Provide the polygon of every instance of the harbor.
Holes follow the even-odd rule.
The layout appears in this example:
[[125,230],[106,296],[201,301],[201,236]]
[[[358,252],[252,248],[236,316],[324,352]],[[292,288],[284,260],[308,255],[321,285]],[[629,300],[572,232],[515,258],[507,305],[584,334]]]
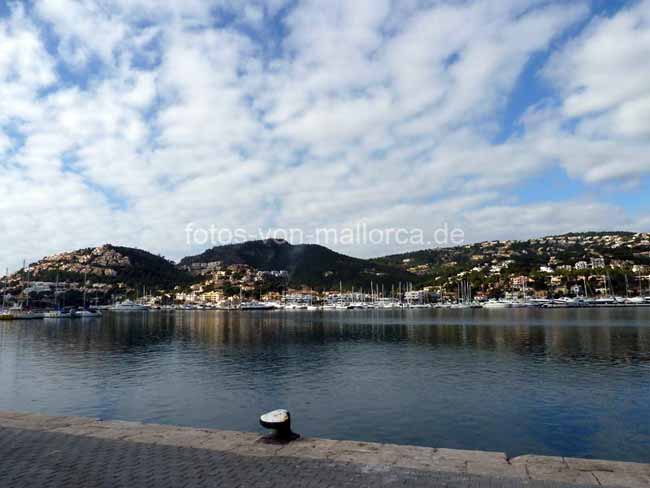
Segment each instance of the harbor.
[[224,311],[304,311],[337,312],[361,310],[389,311],[393,310],[480,309],[509,309],[532,308],[546,309],[569,308],[638,308],[650,307],[650,297],[639,297],[628,299],[618,297],[610,299],[538,299],[531,301],[517,301],[495,300],[490,301],[418,303],[394,301],[340,301],[318,304],[253,301],[217,304],[148,305],[131,301],[125,301],[109,306],[101,306],[92,309],[84,308],[77,309],[73,308],[46,310],[25,310],[19,307],[0,310],[0,321],[19,320],[54,320],[100,318],[103,313],[135,313],[158,312],[207,311],[219,310]]
[[0,488],[399,488],[650,488],[650,0],[404,0],[248,0],[0,0]]
[[[546,298],[529,297],[526,292],[508,299],[476,299],[472,296],[470,287],[463,288],[460,284],[457,300],[444,300],[436,295],[420,290],[416,291],[410,290],[387,295],[378,291],[322,292],[309,291],[278,294],[271,294],[264,299],[250,300],[240,295],[227,300],[214,302],[192,299],[179,300],[175,303],[163,304],[153,296],[143,294],[141,298],[116,301],[111,304],[88,306],[86,297],[87,287],[82,287],[83,303],[78,307],[63,307],[58,305],[54,308],[31,308],[29,302],[15,301],[10,307],[5,299],[0,312],[0,321],[14,320],[98,318],[104,313],[127,313],[226,310],[249,311],[307,311],[338,312],[354,310],[378,310],[469,309],[509,309],[532,308],[548,309],[565,308],[623,308],[650,307],[650,296],[619,296],[615,295],[592,297],[577,295],[572,297]],[[53,295],[56,301],[58,286],[57,281]]]

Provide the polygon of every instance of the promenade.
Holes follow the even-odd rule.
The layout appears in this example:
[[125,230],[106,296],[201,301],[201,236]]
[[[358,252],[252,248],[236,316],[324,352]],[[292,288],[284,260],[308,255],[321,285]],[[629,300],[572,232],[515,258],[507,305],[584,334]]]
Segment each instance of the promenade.
[[642,464],[526,455],[509,460],[503,453],[441,449],[348,441],[304,438],[285,445],[272,445],[259,442],[260,434],[89,419],[77,417],[54,417],[22,413],[0,412],[0,487],[106,487],[114,488],[139,486],[172,487],[404,487],[531,487],[607,486],[631,488],[650,487],[650,465]]

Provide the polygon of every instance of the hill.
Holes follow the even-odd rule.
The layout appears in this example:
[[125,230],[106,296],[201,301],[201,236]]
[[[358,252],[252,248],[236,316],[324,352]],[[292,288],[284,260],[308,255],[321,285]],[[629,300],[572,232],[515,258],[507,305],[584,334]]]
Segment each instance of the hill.
[[418,278],[411,273],[395,266],[352,257],[341,254],[322,246],[309,244],[293,245],[283,240],[260,240],[214,247],[198,255],[186,257],[179,262],[181,266],[189,266],[199,263],[212,263],[219,262],[223,265],[244,264],[261,271],[286,270],[289,274],[289,285],[294,286],[306,285],[318,289],[337,289],[340,282],[346,287],[354,286],[368,288],[371,282],[382,284],[389,286],[401,282],[414,281]]
[[144,286],[169,289],[177,285],[191,282],[193,278],[187,273],[177,268],[174,263],[164,258],[140,249],[110,245],[106,244],[95,248],[87,248],[46,257],[37,262],[30,264],[29,271],[33,280],[54,281],[57,276],[63,281],[82,281],[85,274],[91,282],[115,284],[124,282],[127,286],[136,287]]
[[421,283],[442,285],[446,282],[450,284],[474,275],[477,287],[480,281],[522,275],[532,276],[539,273],[568,272],[589,269],[605,268],[631,274],[633,269],[643,269],[650,264],[650,233],[613,232],[600,232],[573,233],[519,241],[513,240],[480,242],[451,248],[432,249],[387,256],[372,260],[379,264],[401,268],[420,277]]

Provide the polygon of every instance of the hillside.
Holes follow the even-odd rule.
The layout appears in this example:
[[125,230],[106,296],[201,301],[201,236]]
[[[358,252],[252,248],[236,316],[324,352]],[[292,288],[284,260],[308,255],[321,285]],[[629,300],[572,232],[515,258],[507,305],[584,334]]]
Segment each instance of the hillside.
[[419,274],[431,274],[437,267],[462,266],[488,261],[512,261],[512,267],[527,272],[534,270],[538,265],[545,265],[552,261],[557,264],[571,264],[578,260],[587,260],[593,257],[601,257],[607,260],[626,260],[636,264],[650,264],[650,234],[625,232],[587,232],[550,236],[522,241],[509,240],[501,241],[488,241],[448,248],[431,249],[392,255],[374,259],[374,262],[403,268]]
[[198,255],[181,259],[180,266],[189,266],[198,263],[210,263],[219,262],[223,265],[244,264],[259,270],[286,270],[289,274],[289,284],[293,286],[304,285],[319,289],[338,288],[340,282],[345,286],[368,287],[371,282],[388,285],[417,280],[416,276],[398,267],[356,258],[337,253],[325,247],[317,245],[294,245],[282,240],[264,240],[214,247]]
[[388,256],[372,260],[378,264],[399,267],[420,277],[422,284],[454,286],[460,279],[470,279],[475,287],[501,283],[510,277],[525,275],[541,281],[540,275],[550,276],[554,274],[584,274],[584,270],[591,270],[594,275],[599,270],[606,270],[623,281],[626,273],[631,276],[646,272],[646,268],[650,265],[650,234],[625,232],[586,232],[544,237],[522,241],[509,240],[503,241],[489,241],[448,248],[432,249]]
[[189,283],[193,278],[187,273],[177,268],[174,263],[164,258],[136,248],[123,247],[107,244],[96,248],[87,248],[46,257],[37,262],[30,264],[29,271],[33,280],[54,281],[58,275],[60,280],[81,281],[85,274],[91,282],[113,284],[122,283],[134,287],[141,286],[165,288],[172,288],[177,284]]
[[[489,241],[450,248],[430,249],[367,260],[347,256],[318,245],[295,245],[279,240],[254,241],[211,248],[200,254],[182,259],[179,265],[140,249],[107,245],[58,254],[31,264],[28,269],[32,281],[53,282],[58,276],[60,281],[81,283],[85,273],[95,289],[107,294],[140,293],[142,288],[170,290],[178,285],[186,293],[222,293],[225,297],[243,292],[253,296],[265,291],[306,286],[319,290],[337,290],[340,283],[346,288],[369,288],[371,282],[389,287],[396,284],[409,282],[416,286],[429,286],[441,293],[454,293],[460,282],[469,282],[475,292],[490,296],[499,296],[507,291],[527,286],[529,290],[567,295],[576,285],[587,286],[595,293],[608,293],[608,287],[620,293],[634,292],[647,293],[650,288],[650,234],[622,232],[592,232],[567,234],[520,241]],[[20,271],[14,278],[13,287],[23,280]]]

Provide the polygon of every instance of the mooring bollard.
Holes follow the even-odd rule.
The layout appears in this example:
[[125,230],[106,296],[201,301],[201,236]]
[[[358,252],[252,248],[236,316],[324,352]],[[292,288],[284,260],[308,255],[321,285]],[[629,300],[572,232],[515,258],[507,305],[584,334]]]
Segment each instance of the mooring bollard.
[[267,429],[272,429],[273,433],[261,439],[266,442],[277,442],[281,443],[288,442],[300,438],[299,434],[294,433],[291,429],[290,413],[286,410],[282,409],[278,409],[264,414],[260,416],[260,424]]

